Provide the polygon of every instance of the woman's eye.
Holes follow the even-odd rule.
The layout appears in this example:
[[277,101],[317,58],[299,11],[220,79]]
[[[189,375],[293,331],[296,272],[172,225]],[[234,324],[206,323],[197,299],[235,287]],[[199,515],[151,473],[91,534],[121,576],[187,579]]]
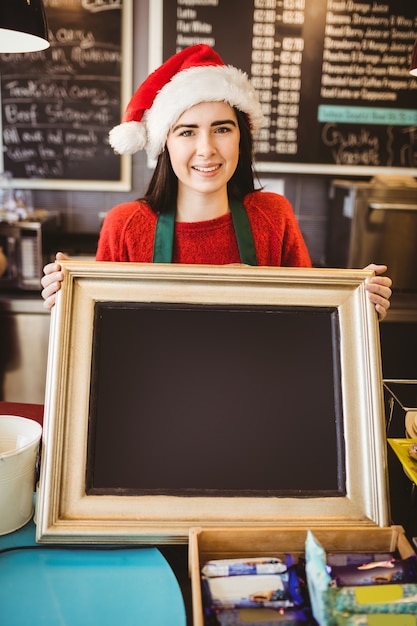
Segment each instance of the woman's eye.
[[230,128],[228,127],[218,127],[216,130],[217,133],[221,134],[225,133],[230,132]]

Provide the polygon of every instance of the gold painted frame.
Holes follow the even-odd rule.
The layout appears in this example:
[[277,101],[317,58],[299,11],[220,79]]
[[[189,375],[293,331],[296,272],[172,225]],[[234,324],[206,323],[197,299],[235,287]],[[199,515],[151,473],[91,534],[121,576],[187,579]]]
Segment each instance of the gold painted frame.
[[[120,542],[153,543],[187,543],[189,527],[298,525],[367,526],[386,526],[389,522],[383,394],[378,322],[375,310],[366,294],[365,283],[374,274],[367,270],[278,268],[85,262],[70,261],[62,263],[65,278],[52,313],[46,391],[43,448],[36,512],[38,541],[47,543]],[[228,497],[182,497],[154,495],[137,496],[121,495],[86,495],[86,471],[94,314],[95,302],[146,302],[215,305],[240,305],[306,307],[336,307],[339,315],[341,390],[344,420],[346,492],[345,497],[289,498],[233,498],[233,507]]]

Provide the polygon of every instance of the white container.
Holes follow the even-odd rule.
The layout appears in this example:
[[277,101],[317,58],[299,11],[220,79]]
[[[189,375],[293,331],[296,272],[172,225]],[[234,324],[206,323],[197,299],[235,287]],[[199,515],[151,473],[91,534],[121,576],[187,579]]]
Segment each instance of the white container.
[[36,463],[39,451],[39,446],[42,430],[40,424],[33,420],[13,415],[0,415],[0,535],[6,534],[18,529],[28,522],[33,514],[33,501]]

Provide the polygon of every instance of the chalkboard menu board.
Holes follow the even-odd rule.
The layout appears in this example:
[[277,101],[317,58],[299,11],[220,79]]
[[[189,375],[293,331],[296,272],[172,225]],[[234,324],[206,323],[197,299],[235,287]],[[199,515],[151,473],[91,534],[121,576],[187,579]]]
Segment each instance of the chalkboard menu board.
[[120,121],[122,106],[131,94],[131,23],[132,4],[130,0],[122,4],[122,0],[45,0],[51,47],[45,51],[21,54],[0,54],[2,142],[2,155],[4,170],[10,171],[19,186],[32,188],[41,187],[100,189],[128,189],[130,185],[130,159],[116,156],[108,143],[108,131]]
[[203,42],[215,48],[225,61],[246,71],[259,93],[267,122],[258,137],[256,147],[257,168],[261,171],[294,172],[365,175],[387,172],[387,168],[398,174],[417,175],[417,81],[408,72],[412,48],[417,35],[416,4],[407,0],[195,0],[162,0],[152,3],[155,53],[151,58],[155,65],[159,33],[163,59],[188,45]]
[[[341,382],[339,320],[337,308],[234,306],[218,306],[165,303],[98,302],[95,306],[92,364],[93,379],[91,388],[86,493],[92,495],[129,495],[160,494],[182,496],[314,496],[341,497],[346,495],[343,420],[340,386]],[[295,463],[295,449],[302,452]]]

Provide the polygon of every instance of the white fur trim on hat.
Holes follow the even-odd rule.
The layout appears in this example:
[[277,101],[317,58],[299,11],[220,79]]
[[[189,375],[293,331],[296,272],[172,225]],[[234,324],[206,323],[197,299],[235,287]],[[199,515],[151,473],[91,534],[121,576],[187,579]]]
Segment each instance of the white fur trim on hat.
[[147,134],[146,129],[143,123],[134,121],[122,123],[114,127],[109,133],[109,138],[110,144],[117,153],[125,155],[131,155],[144,148],[145,148],[147,141]]
[[182,113],[193,106],[202,102],[224,101],[243,112],[248,116],[252,132],[256,132],[262,127],[264,120],[261,105],[255,90],[249,80],[246,73],[232,66],[212,65],[214,66],[195,66],[177,73],[157,94],[150,109],[145,112],[142,122],[146,127],[147,137],[146,151],[151,158],[155,158],[163,151],[168,133]]

